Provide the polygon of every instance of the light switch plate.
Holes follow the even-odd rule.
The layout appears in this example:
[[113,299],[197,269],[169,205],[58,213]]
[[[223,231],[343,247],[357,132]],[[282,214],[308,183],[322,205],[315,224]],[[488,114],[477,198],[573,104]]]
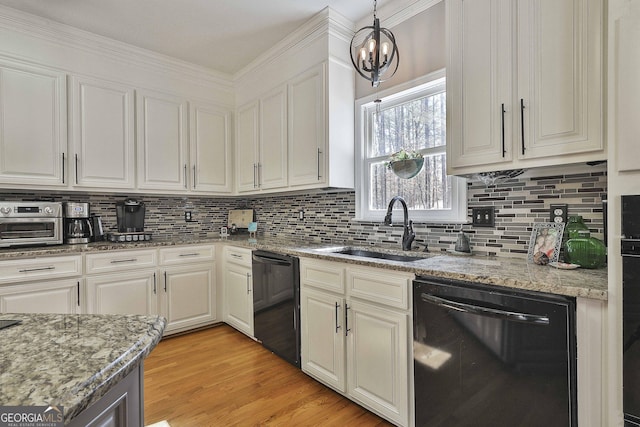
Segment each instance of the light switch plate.
[[482,207],[472,208],[472,225],[476,227],[495,227],[495,207],[491,206],[489,207]]

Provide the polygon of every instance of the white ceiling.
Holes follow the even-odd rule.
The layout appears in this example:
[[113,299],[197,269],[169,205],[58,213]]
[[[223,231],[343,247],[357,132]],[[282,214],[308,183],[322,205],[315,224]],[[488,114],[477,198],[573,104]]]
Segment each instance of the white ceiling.
[[[317,13],[328,6],[354,23],[372,15],[373,1],[369,0],[0,0],[0,4],[146,49],[226,73],[234,74]],[[380,6],[397,0],[388,0],[379,4]]]

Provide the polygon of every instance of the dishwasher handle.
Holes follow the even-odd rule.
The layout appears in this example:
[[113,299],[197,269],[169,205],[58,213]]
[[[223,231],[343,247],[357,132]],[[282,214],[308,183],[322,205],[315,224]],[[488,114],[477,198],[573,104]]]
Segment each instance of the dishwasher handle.
[[286,266],[290,266],[292,265],[291,261],[289,261],[277,258],[274,258],[262,255],[252,254],[252,259],[257,262],[274,265]]
[[539,315],[503,310],[464,303],[459,301],[454,301],[422,292],[421,297],[422,301],[461,312],[493,317],[500,319],[525,323],[530,323],[540,325],[549,325],[549,317],[544,315]]

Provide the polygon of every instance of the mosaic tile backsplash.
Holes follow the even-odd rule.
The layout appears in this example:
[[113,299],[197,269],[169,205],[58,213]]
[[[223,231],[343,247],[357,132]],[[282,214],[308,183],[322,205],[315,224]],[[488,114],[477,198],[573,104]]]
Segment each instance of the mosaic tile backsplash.
[[[377,222],[355,221],[355,192],[346,192],[324,192],[300,195],[272,195],[268,197],[250,197],[224,198],[135,195],[136,199],[143,201],[146,207],[145,229],[153,233],[154,238],[171,238],[176,239],[217,235],[221,226],[226,225],[228,209],[254,208],[259,226],[259,234],[284,238],[303,239],[326,243],[366,245],[380,245],[399,248],[403,227],[390,227]],[[568,204],[568,215],[581,215],[595,238],[603,239],[603,222],[602,197],[606,195],[607,185],[606,172],[587,173],[530,178],[515,178],[499,184],[490,185],[474,182],[468,183],[468,198],[469,216],[473,207],[494,206],[496,214],[495,228],[474,227],[470,224],[436,224],[414,223],[416,242],[428,245],[430,251],[445,251],[453,248],[459,231],[463,230],[470,239],[473,252],[479,255],[493,255],[526,258],[533,223],[549,221],[550,204]],[[107,232],[116,230],[115,203],[126,198],[127,194],[88,194],[73,192],[41,193],[0,192],[0,198],[7,200],[42,200],[90,202],[91,213],[101,215]],[[185,222],[184,211],[192,211],[193,222]],[[299,219],[299,210],[304,210],[304,219]]]

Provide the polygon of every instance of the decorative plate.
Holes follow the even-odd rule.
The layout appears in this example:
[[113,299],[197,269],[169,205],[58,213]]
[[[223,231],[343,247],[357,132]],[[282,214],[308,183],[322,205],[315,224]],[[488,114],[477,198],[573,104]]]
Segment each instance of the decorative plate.
[[579,264],[574,264],[559,262],[551,262],[547,265],[549,265],[555,268],[561,269],[565,269],[569,270],[579,268]]

